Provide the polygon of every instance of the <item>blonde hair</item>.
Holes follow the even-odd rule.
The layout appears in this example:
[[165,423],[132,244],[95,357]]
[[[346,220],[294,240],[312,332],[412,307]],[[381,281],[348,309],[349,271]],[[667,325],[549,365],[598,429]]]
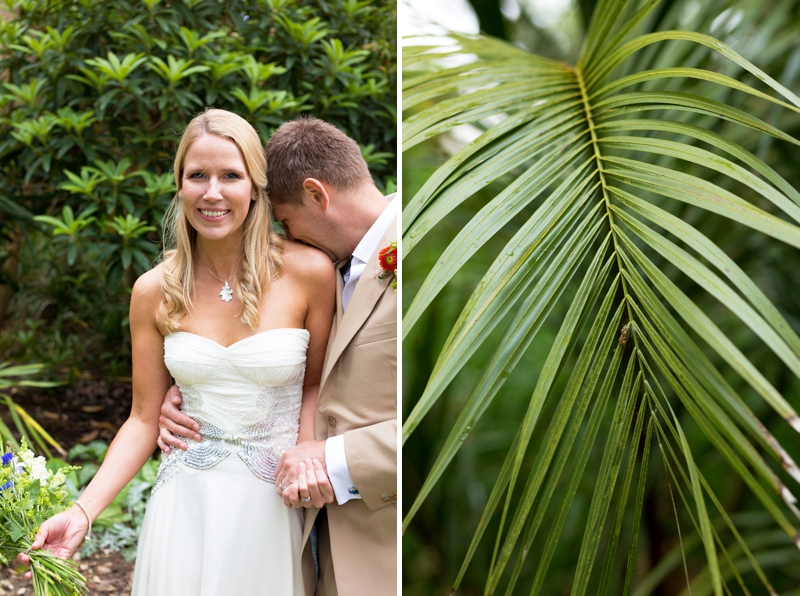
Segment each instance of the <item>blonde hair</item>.
[[[177,189],[181,188],[186,153],[193,142],[206,133],[229,139],[235,143],[241,152],[256,194],[244,222],[242,242],[244,253],[235,274],[234,291],[241,301],[240,319],[242,323],[255,330],[260,320],[259,309],[264,292],[268,290],[270,282],[279,277],[283,269],[282,258],[283,242],[272,226],[271,209],[266,191],[267,182],[265,153],[257,133],[247,121],[234,113],[218,109],[207,109],[189,123],[182,136],[175,156],[174,173]],[[164,296],[156,318],[169,334],[180,329],[180,322],[191,306],[195,288],[193,252],[197,234],[184,214],[178,191],[164,215],[163,226],[165,245],[160,286]]]

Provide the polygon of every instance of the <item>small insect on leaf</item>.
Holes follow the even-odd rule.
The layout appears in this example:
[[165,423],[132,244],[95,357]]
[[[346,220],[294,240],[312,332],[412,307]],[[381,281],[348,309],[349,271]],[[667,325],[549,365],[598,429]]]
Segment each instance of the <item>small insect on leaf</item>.
[[627,344],[629,328],[629,323],[622,326],[620,335],[619,340],[619,346],[624,346]]

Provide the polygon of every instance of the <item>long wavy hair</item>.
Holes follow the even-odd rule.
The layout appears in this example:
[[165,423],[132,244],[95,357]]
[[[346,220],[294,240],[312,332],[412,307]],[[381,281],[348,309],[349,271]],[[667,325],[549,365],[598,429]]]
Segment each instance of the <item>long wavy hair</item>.
[[157,320],[169,334],[180,328],[182,318],[188,313],[195,289],[193,254],[197,233],[184,214],[180,194],[186,153],[193,142],[204,134],[211,134],[232,140],[242,153],[248,174],[253,183],[256,196],[245,219],[242,239],[244,254],[235,273],[234,291],[241,301],[240,321],[255,330],[260,320],[259,309],[263,294],[269,289],[270,282],[279,277],[283,270],[282,258],[283,242],[272,226],[271,208],[266,191],[267,183],[265,152],[257,133],[247,121],[234,113],[218,109],[207,109],[189,123],[182,136],[175,156],[174,175],[178,190],[170,203],[163,220],[163,236],[165,240],[162,268],[161,287],[164,297],[157,314]]

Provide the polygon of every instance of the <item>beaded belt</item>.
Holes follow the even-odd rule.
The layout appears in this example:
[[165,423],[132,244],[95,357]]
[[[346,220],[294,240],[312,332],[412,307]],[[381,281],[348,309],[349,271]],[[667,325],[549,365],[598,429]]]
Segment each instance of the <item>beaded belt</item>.
[[302,397],[302,381],[292,384],[264,388],[258,396],[255,407],[243,417],[231,428],[226,428],[213,413],[203,409],[203,396],[191,385],[179,385],[183,398],[183,412],[198,422],[202,438],[200,442],[181,437],[188,445],[187,450],[173,448],[169,454],[163,454],[152,493],[159,488],[183,465],[200,470],[209,469],[230,455],[235,453],[258,479],[274,484],[276,467],[284,451],[296,445],[299,425],[299,416]]

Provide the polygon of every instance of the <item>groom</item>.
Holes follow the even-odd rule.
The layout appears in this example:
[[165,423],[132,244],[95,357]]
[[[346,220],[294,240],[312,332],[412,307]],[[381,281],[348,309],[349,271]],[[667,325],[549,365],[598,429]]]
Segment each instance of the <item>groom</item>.
[[[307,441],[285,452],[276,470],[276,484],[285,501],[299,507],[310,500],[316,506],[306,509],[303,554],[303,578],[307,596],[380,596],[396,594],[397,558],[396,460],[397,456],[397,401],[396,291],[391,287],[392,275],[385,272],[379,261],[379,253],[397,239],[398,200],[383,196],[374,184],[357,143],[328,123],[312,118],[302,118],[281,125],[266,146],[270,197],[276,220],[282,222],[287,237],[323,250],[337,265],[337,310],[331,331],[319,391],[314,441]],[[186,448],[175,435],[198,437],[196,424],[179,411],[180,396],[174,387],[167,395],[162,408],[160,446],[169,451],[168,445]],[[317,529],[318,571],[315,567],[309,536],[313,527]],[[308,484],[308,496],[302,501],[297,486]],[[297,482],[297,470],[305,468],[307,482]]]

